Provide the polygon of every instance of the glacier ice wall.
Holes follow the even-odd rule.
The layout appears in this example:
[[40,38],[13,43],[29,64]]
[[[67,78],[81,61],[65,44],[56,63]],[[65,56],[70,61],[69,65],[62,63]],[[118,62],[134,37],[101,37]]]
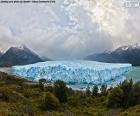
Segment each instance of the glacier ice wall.
[[13,66],[12,69],[12,73],[13,71],[15,75],[21,76],[30,80],[38,80],[42,78],[44,78],[50,81],[54,81],[59,79],[62,80],[67,83],[84,83],[101,84],[107,82],[118,77],[120,77],[122,76],[130,70],[131,70],[132,65],[130,64],[122,64],[108,63],[104,63],[92,61],[46,61],[48,62],[43,62],[29,65],[19,66]]

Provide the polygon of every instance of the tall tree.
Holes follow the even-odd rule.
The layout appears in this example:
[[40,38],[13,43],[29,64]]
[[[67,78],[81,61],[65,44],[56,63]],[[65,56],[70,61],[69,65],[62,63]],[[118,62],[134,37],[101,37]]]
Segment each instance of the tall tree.
[[86,89],[86,95],[89,96],[91,95],[91,93],[89,85],[88,85]]
[[107,94],[107,85],[102,85],[100,89],[101,93],[102,96],[106,96]]
[[57,98],[58,98],[61,103],[63,103],[67,102],[67,89],[66,85],[63,81],[59,80],[57,80],[54,84],[54,93]]
[[97,85],[95,85],[92,90],[92,94],[93,96],[97,96],[98,94],[98,90],[99,90]]

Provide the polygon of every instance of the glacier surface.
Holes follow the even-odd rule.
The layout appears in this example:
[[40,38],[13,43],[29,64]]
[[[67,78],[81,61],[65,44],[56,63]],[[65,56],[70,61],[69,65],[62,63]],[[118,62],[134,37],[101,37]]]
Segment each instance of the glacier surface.
[[20,66],[13,66],[12,68],[12,72],[17,75],[30,80],[36,81],[42,78],[44,78],[50,81],[54,81],[59,79],[62,80],[67,83],[77,83],[81,84],[85,83],[98,84],[102,84],[112,80],[120,77],[127,73],[130,69],[131,71],[132,65],[130,64],[122,64],[104,63],[92,61],[79,61],[75,60],[77,61],[50,61],[32,64],[28,65]]

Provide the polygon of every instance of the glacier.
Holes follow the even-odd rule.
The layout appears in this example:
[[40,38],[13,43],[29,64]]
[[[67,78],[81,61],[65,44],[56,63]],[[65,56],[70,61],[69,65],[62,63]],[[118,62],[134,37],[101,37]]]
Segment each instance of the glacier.
[[71,83],[84,84],[102,84],[115,79],[121,77],[131,70],[132,66],[131,64],[127,64],[109,63],[105,63],[93,61],[72,60],[74,61],[49,61],[32,64],[28,65],[20,66],[13,66],[12,68],[12,72],[17,75],[30,80],[34,81],[38,81],[38,80],[43,78],[45,79],[53,82],[57,80],[61,80],[69,84]]

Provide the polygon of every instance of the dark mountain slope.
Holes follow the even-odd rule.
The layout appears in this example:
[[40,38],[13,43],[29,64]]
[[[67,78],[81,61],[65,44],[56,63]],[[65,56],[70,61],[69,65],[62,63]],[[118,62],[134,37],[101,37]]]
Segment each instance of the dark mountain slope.
[[96,54],[91,55],[85,58],[85,59],[89,60],[93,60],[102,62],[115,63],[130,63],[135,66],[140,66],[140,47],[136,45],[137,46],[124,46],[117,49],[111,52],[107,52]]
[[0,58],[2,56],[2,52],[0,52]]
[[7,66],[20,65],[33,64],[31,63],[41,62],[43,61],[40,57],[25,46],[20,46],[22,47],[12,47],[6,51],[7,52],[3,54],[0,58],[0,66]]

